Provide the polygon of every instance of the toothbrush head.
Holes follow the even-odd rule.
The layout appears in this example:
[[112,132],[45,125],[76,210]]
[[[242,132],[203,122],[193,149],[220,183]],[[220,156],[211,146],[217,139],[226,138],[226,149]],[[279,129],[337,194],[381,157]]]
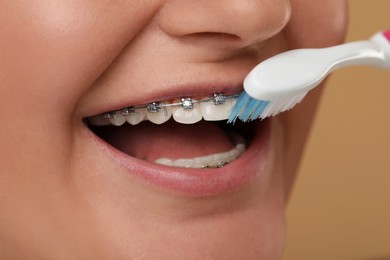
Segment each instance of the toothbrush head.
[[271,101],[259,100],[253,98],[244,90],[237,99],[236,103],[229,115],[228,123],[234,123],[238,119],[244,122],[252,121],[258,119],[262,120],[268,117],[276,115],[280,113],[288,110],[292,108],[302,100],[308,92],[289,98],[286,98],[278,100]]
[[294,50],[279,54],[257,65],[247,76],[244,81],[244,90],[238,98],[230,114],[228,123],[233,123],[238,119],[245,122],[262,119],[279,114],[292,108],[304,98],[308,91],[318,85],[328,73],[329,65],[325,66],[316,66],[316,61],[322,54],[322,50],[306,49]]
[[268,117],[273,116],[290,109],[302,100],[309,90],[318,85],[325,77],[328,73],[329,65],[323,66],[319,66],[316,62],[322,55],[323,50],[305,49],[295,50],[282,53],[260,63],[248,74],[244,81],[244,92],[238,97],[237,101],[230,114],[228,122],[233,123],[238,119],[245,122],[260,119],[264,119]]

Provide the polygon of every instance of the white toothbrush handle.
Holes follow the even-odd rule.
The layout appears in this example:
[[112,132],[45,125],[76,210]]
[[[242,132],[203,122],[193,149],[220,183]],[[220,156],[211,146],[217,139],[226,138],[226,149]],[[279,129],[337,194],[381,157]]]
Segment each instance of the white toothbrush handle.
[[390,69],[390,44],[388,40],[384,37],[382,33],[378,33],[372,37],[369,41],[364,41],[348,43],[341,45],[324,49],[329,51],[329,53],[323,53],[326,55],[330,55],[329,59],[333,59],[335,62],[330,65],[332,70],[344,67],[355,66],[359,66],[364,65]]
[[348,43],[332,47],[320,49],[301,49],[289,51],[275,56],[259,64],[249,73],[244,82],[245,91],[253,98],[261,100],[277,100],[294,96],[304,93],[315,87],[331,72],[337,69],[350,66],[365,65],[390,69],[390,45],[388,37],[385,37],[383,33],[378,33],[372,37],[369,41],[363,41]]

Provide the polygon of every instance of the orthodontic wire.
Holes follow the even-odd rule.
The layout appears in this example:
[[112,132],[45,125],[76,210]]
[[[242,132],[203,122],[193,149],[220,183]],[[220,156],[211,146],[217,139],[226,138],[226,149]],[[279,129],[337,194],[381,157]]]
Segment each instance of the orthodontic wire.
[[[124,116],[128,116],[136,112],[137,109],[147,109],[149,113],[155,113],[160,112],[163,108],[165,115],[167,112],[166,107],[176,107],[181,106],[185,109],[189,110],[193,109],[193,104],[203,103],[213,101],[214,105],[219,105],[224,104],[226,100],[237,98],[239,97],[239,94],[231,95],[226,95],[219,93],[215,93],[212,97],[204,99],[199,100],[186,97],[179,98],[183,101],[168,104],[160,101],[137,106],[133,106],[122,109],[121,110],[111,111],[103,114],[105,118],[116,118],[120,114]],[[190,103],[191,108],[186,108],[185,104],[186,102]]]

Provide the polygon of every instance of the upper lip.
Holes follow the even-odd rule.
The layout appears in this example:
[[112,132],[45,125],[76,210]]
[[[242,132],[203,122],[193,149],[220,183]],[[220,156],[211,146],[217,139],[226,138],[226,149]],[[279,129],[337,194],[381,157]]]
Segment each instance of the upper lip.
[[86,95],[89,100],[85,103],[89,105],[83,109],[82,113],[84,118],[93,116],[111,111],[119,110],[127,107],[146,104],[152,102],[163,101],[183,97],[208,97],[215,93],[222,93],[226,95],[238,94],[242,92],[243,88],[242,84],[245,77],[252,67],[258,63],[254,60],[250,60],[239,65],[235,63],[227,69],[222,68],[205,70],[197,70],[193,73],[187,73],[186,78],[180,78],[175,82],[175,78],[179,76],[174,76],[168,80],[162,78],[161,80],[155,79],[151,82],[146,81],[142,83],[142,89],[138,88],[133,89],[131,86],[135,84],[129,79],[123,78],[110,82],[98,82],[99,89],[90,97]]

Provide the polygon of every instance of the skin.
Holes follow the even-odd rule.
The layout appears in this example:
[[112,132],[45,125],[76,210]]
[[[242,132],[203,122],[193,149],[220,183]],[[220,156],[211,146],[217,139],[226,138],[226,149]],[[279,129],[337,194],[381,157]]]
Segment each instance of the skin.
[[196,76],[201,84],[212,78],[223,78],[226,74],[241,78],[260,60],[291,48],[322,47],[341,43],[345,34],[347,5],[345,0],[197,0],[152,0],[148,1],[134,0],[50,0],[12,1],[0,0],[0,109],[2,113],[2,123],[0,129],[0,259],[280,259],[283,253],[284,239],[284,211],[302,152],[321,92],[321,88],[316,89],[299,105],[291,111],[272,119],[272,143],[273,159],[266,175],[242,191],[217,196],[193,198],[172,194],[136,179],[118,174],[101,154],[94,152],[87,139],[82,119],[100,106],[104,107],[114,100],[118,103],[131,87],[133,103],[144,100],[162,87],[167,88],[179,81],[183,82]]

